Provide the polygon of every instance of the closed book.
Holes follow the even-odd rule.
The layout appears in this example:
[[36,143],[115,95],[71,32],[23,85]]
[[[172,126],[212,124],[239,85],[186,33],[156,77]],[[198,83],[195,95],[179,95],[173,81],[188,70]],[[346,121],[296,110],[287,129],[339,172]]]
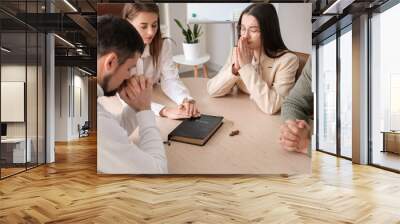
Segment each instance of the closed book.
[[181,142],[193,144],[202,146],[206,144],[206,143],[222,124],[223,117],[219,116],[215,116],[207,115],[202,114],[200,117],[196,118],[186,119],[171,132],[168,136],[168,140],[176,141]]

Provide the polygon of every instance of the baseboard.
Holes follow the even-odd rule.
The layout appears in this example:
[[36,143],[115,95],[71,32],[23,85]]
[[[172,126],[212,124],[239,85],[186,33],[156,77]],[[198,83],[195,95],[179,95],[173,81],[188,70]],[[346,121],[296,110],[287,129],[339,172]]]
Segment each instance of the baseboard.
[[207,62],[206,64],[209,70],[216,71],[216,72],[220,71],[220,70],[223,66],[220,65],[212,62]]
[[[217,64],[212,62],[208,62],[206,63],[208,70],[208,72],[218,72],[223,66]],[[188,72],[192,72],[194,71],[194,67],[193,66],[189,66],[181,65],[179,69],[179,74],[187,73]],[[202,68],[200,66],[199,68],[199,72],[202,72]]]
[[192,66],[184,65],[180,65],[179,68],[179,74],[191,71],[195,70],[194,69],[194,67]]

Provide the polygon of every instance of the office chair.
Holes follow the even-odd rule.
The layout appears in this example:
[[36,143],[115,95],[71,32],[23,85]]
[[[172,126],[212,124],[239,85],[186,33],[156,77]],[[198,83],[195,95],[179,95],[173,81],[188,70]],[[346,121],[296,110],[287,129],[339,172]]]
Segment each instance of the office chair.
[[84,125],[81,128],[79,124],[78,125],[79,134],[79,138],[82,137],[87,137],[89,134],[90,125],[89,121],[85,121]]
[[295,80],[297,83],[298,78],[299,78],[306,63],[310,55],[305,53],[299,52],[292,52],[298,57],[299,61],[299,66],[296,72],[296,76]]

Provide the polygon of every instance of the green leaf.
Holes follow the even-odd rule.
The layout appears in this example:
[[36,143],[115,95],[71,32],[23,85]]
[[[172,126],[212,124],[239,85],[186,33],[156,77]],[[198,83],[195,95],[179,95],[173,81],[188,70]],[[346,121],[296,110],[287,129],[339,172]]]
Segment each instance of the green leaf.
[[187,31],[183,30],[182,29],[182,33],[185,37],[186,36],[188,35]]
[[174,20],[178,26],[179,27],[184,31],[185,31],[185,30],[179,20],[175,19]]
[[187,29],[185,29],[180,21],[174,18],[174,20],[175,22],[182,31],[183,36],[184,35],[187,44],[188,43],[198,43],[199,41],[199,37],[204,33],[202,32],[201,31],[201,26],[197,24],[194,24],[193,29],[193,31],[188,23],[187,25],[186,23]]
[[194,30],[193,28],[194,37],[195,39],[198,35],[198,24],[194,24]]
[[197,33],[196,38],[199,38],[202,34],[201,30],[201,26],[200,25]]
[[189,35],[185,35],[185,37],[186,43],[190,43],[190,36]]
[[182,30],[182,34],[183,34],[186,41],[187,43],[189,39],[189,35],[186,30]]
[[192,43],[193,39],[193,34],[189,26],[190,25],[186,25],[188,26],[187,34],[188,33],[189,38],[189,42],[187,43]]

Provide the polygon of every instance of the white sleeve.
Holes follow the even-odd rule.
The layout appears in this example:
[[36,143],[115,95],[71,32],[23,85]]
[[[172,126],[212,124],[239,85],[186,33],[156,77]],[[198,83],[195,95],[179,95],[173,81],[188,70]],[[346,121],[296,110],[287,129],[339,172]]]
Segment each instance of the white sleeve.
[[114,119],[119,123],[121,127],[125,129],[128,134],[132,133],[135,129],[137,127],[137,123],[136,114],[135,110],[133,109],[120,98],[118,94],[114,95],[116,96],[110,97],[98,97],[97,99],[97,103],[100,104],[102,109],[104,109],[109,113],[114,116]]
[[117,118],[120,125],[120,126],[124,128],[129,135],[135,130],[137,126],[137,122],[136,113],[131,107],[124,102],[121,99],[121,102],[123,102],[123,108],[121,114],[118,115]]
[[151,105],[151,109],[154,113],[156,116],[160,116],[160,111],[166,106],[158,103],[152,102]]
[[170,40],[164,40],[162,50],[160,56],[160,64],[159,64],[161,71],[161,88],[165,94],[177,104],[181,104],[185,98],[192,99],[188,90],[180,79],[179,77],[178,70],[175,64],[172,59],[172,48]]
[[149,110],[140,112],[136,114],[137,121],[139,126],[139,135],[140,139],[138,145],[129,142],[127,132],[120,125],[111,114],[103,110],[98,105],[98,130],[97,135],[98,142],[97,153],[97,168],[98,172],[112,174],[161,174],[167,172],[167,163],[164,148],[159,130],[156,125],[155,118],[153,112]]
[[240,77],[233,74],[232,71],[232,64],[233,66],[232,60],[233,56],[232,55],[235,49],[233,48],[230,52],[224,66],[222,68],[218,73],[217,75],[207,81],[207,90],[210,96],[213,97],[218,97],[226,95],[230,93],[237,82],[240,78]]

